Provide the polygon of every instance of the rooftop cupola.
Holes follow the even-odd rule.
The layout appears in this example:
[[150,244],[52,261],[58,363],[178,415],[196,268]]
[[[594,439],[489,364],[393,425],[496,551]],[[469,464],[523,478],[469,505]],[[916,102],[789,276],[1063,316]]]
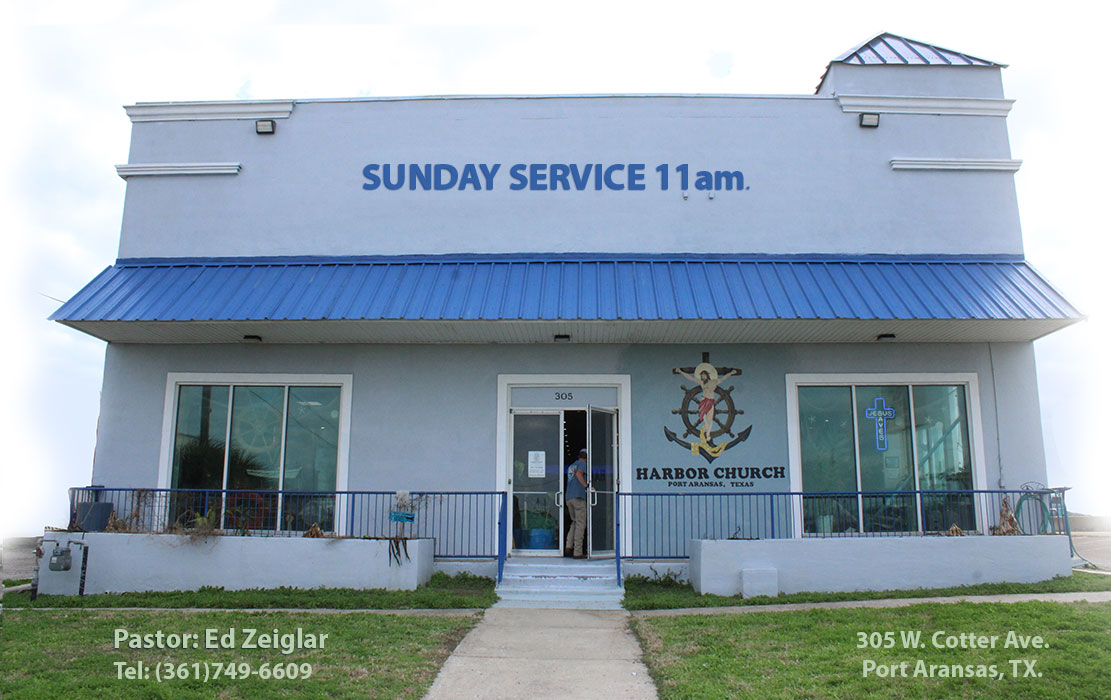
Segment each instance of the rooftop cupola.
[[882,33],[846,52],[829,63],[816,90],[816,94],[826,96],[857,95],[877,95],[941,97],[1003,98],[1001,70],[1006,65],[888,33]]

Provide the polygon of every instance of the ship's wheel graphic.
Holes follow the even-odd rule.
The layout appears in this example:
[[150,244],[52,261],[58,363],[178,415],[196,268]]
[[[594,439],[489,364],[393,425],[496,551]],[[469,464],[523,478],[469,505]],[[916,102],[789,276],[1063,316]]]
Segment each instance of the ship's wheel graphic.
[[[751,425],[739,432],[732,430],[737,416],[745,412],[736,407],[732,394],[736,386],[723,387],[720,383],[731,376],[740,374],[742,370],[729,367],[715,367],[709,364],[708,353],[703,353],[703,362],[697,366],[675,368],[673,372],[695,380],[696,384],[690,387],[680,386],[685,391],[679,408],[671,411],[680,417],[684,426],[684,433],[680,436],[666,427],[664,429],[665,437],[689,450],[694,454],[700,454],[710,463],[725,451],[747,439],[752,429]],[[687,437],[695,437],[691,442]]]

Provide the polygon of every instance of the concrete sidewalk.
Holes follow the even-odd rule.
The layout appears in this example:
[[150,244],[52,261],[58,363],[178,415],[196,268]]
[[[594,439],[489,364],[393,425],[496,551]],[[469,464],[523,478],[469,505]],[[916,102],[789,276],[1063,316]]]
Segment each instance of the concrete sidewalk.
[[14,537],[3,539],[2,561],[0,561],[0,579],[18,579],[31,578],[36,562],[35,550],[39,537]]
[[507,608],[487,609],[483,620],[464,638],[442,668],[424,700],[501,699],[656,699],[655,687],[642,660],[639,644],[629,631],[629,617],[748,614],[817,609],[902,607],[927,603],[1013,603],[1029,601],[1062,602],[1111,602],[1111,591],[891,599],[637,611],[633,612]]
[[1111,602],[1111,591],[1091,592],[1037,593],[913,598],[899,598],[811,603],[779,604],[693,608],[646,610],[636,611],[631,614],[637,617],[659,617],[689,615],[712,615],[796,611],[801,610],[855,608],[894,608],[931,603],[952,604],[965,602],[980,603],[1054,602],[1059,603],[1086,602],[1098,603]]
[[1077,553],[1085,559],[1101,569],[1111,570],[1111,533],[1105,532],[1072,532],[1073,544]]
[[472,698],[546,700],[564,699],[635,700],[657,698],[655,687],[642,660],[639,644],[628,629],[629,614],[623,611],[562,610],[550,609],[496,608],[487,611],[482,621],[465,637],[446,662],[424,700],[459,700]]

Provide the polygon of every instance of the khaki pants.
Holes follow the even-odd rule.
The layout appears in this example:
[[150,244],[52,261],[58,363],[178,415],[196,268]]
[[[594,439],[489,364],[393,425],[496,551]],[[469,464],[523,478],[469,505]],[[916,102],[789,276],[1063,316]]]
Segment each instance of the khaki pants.
[[569,548],[573,547],[573,554],[581,557],[584,553],[584,543],[586,530],[587,514],[586,500],[581,498],[567,500],[567,505],[571,513],[573,523],[570,532],[571,541],[566,546]]

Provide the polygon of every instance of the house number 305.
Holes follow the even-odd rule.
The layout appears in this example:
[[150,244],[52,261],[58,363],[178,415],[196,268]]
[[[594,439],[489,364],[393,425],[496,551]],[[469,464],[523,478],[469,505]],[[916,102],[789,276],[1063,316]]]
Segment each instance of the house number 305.
[[566,401],[573,400],[573,396],[572,392],[555,392],[555,400]]

